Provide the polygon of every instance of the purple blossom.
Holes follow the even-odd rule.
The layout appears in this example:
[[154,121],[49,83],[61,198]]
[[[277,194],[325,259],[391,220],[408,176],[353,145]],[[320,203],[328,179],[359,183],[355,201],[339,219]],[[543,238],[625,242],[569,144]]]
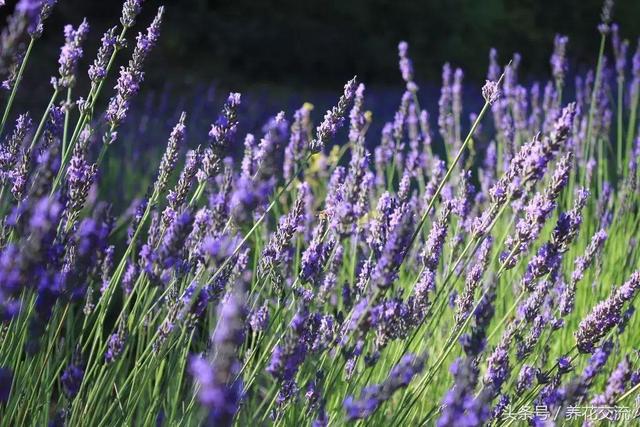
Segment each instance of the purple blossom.
[[26,137],[30,130],[32,125],[32,121],[28,113],[21,115],[17,117],[13,132],[0,146],[0,178],[5,181],[11,178],[11,173],[15,165],[19,159],[18,156],[19,151],[24,142]]
[[571,360],[570,358],[565,356],[562,356],[557,359],[557,364],[559,371],[564,373],[568,372],[573,369],[572,368]]
[[231,425],[240,403],[242,396],[242,379],[235,379],[241,368],[237,353],[244,340],[244,328],[246,312],[242,295],[239,291],[230,293],[227,297],[218,307],[218,320],[212,340],[216,352],[209,362],[199,356],[193,356],[190,361],[189,368],[191,374],[200,386],[198,395],[200,403],[208,410],[207,424],[226,426]]
[[215,123],[212,124],[209,134],[216,146],[223,147],[227,145],[236,133],[238,123],[237,118],[237,110],[241,102],[241,93],[230,93],[223,106],[222,112],[217,119]]
[[512,323],[504,332],[502,337],[499,343],[487,359],[487,369],[484,376],[484,381],[486,385],[491,387],[494,391],[499,391],[502,385],[508,378],[511,372],[511,368],[509,360],[509,349],[513,340],[515,330]]
[[254,332],[261,332],[265,331],[268,325],[269,319],[269,311],[267,305],[263,305],[250,314],[249,321],[251,328]]
[[162,157],[158,173],[158,177],[155,183],[154,190],[158,195],[162,194],[166,188],[167,182],[176,165],[178,154],[184,143],[186,130],[185,122],[186,118],[186,113],[182,112],[178,122],[174,127],[170,135],[167,145],[167,147]]
[[489,237],[482,242],[475,262],[472,267],[468,270],[465,279],[465,283],[463,291],[457,298],[456,303],[456,323],[459,325],[463,323],[466,318],[470,313],[473,303],[476,288],[480,285],[482,277],[488,265],[488,260],[493,244],[493,239]]
[[118,328],[118,330],[109,337],[107,343],[107,349],[105,353],[105,362],[111,363],[117,360],[121,355],[124,350],[126,343],[127,337],[127,333],[125,329],[124,322],[122,322]]
[[324,241],[328,223],[327,218],[321,218],[314,229],[312,239],[307,248],[302,255],[299,275],[302,281],[309,282],[317,284],[318,274],[322,269],[326,260],[331,245]]
[[415,356],[411,354],[405,354],[397,365],[392,368],[387,378],[383,383],[371,385],[364,388],[357,399],[353,396],[349,396],[344,400],[343,405],[349,420],[364,419],[372,415],[384,401],[388,400],[397,390],[407,387],[413,378],[423,370],[425,360],[425,356]]
[[0,367],[0,404],[6,403],[8,400],[12,389],[13,375],[12,371],[8,368]]
[[476,396],[474,391],[478,378],[478,371],[472,359],[467,358],[455,360],[449,369],[455,380],[454,386],[446,393],[442,401],[443,406],[441,415],[435,424],[439,427],[458,426],[479,426],[484,424],[488,421],[492,414],[491,410],[488,404],[487,393],[483,392]]
[[398,45],[399,66],[402,76],[403,80],[407,83],[407,88],[409,89],[411,83],[413,83],[413,67],[411,59],[408,56],[408,43],[402,40]]
[[323,121],[316,130],[316,137],[310,142],[310,150],[313,152],[318,152],[322,151],[331,138],[336,134],[338,130],[342,125],[347,107],[355,95],[356,89],[356,79],[355,77],[345,85],[343,94],[340,98],[337,105],[326,113]]
[[615,68],[619,79],[623,81],[626,66],[627,56],[629,45],[628,40],[621,40],[620,38],[618,25],[614,23],[611,26],[611,39],[614,52],[615,62]]
[[520,395],[531,388],[536,377],[538,373],[538,369],[531,366],[524,364],[521,369],[516,385],[516,394]]
[[144,0],[125,0],[122,11],[121,19],[122,27],[129,28],[135,25],[136,18],[140,13],[142,9],[142,4]]
[[397,208],[392,215],[390,222],[390,228],[389,235],[379,258],[373,270],[371,277],[371,281],[373,285],[379,288],[384,289],[390,288],[397,278],[399,267],[403,260],[406,253],[413,229],[413,214],[411,205],[405,203]]
[[496,81],[499,79],[501,72],[500,67],[497,60],[497,56],[498,54],[496,48],[491,48],[489,54],[489,66],[488,70],[487,79],[491,81]]
[[[106,113],[106,119],[113,128],[117,127],[125,118],[129,110],[131,98],[137,94],[144,78],[143,65],[151,50],[158,41],[160,28],[164,11],[164,7],[160,7],[151,25],[147,28],[147,32],[138,34],[136,46],[131,59],[127,67],[121,67],[120,74],[116,86],[115,85],[116,94],[110,101]],[[125,10],[128,4],[134,9],[140,6],[141,2],[134,0],[125,2]],[[123,25],[127,27],[124,14],[123,10]]]
[[[308,148],[310,141],[309,136],[311,132],[311,120],[310,115],[313,107],[309,104],[305,104],[294,113],[294,121],[291,127],[289,142],[285,150],[285,154],[283,168],[283,176],[286,181],[290,180],[302,167],[301,163]],[[243,171],[246,170],[243,158]],[[245,147],[248,145],[245,139]],[[247,158],[246,151],[245,149],[245,158]]]
[[88,69],[88,76],[93,83],[98,83],[102,81],[106,78],[108,64],[115,50],[118,39],[117,32],[117,27],[113,27],[104,34],[101,40],[101,45],[98,51],[98,53],[94,62]]
[[20,14],[26,18],[28,26],[27,28],[30,36],[35,39],[40,38],[43,32],[43,23],[50,15],[54,6],[57,2],[57,0],[20,0],[16,5],[16,12]]
[[626,386],[631,376],[631,365],[629,357],[625,356],[612,373],[608,380],[604,393],[595,396],[591,401],[592,405],[607,406],[612,406],[616,404],[616,399],[625,392]]
[[511,236],[506,240],[505,244],[507,251],[501,255],[501,260],[507,269],[515,267],[520,254],[524,253],[538,236],[547,219],[556,206],[556,200],[567,182],[569,173],[572,156],[570,154],[564,156],[559,162],[552,178],[550,182],[543,193],[537,193],[527,205],[524,209],[525,216],[518,221],[516,225],[516,236]]
[[60,380],[62,384],[63,391],[68,399],[73,399],[78,393],[84,377],[84,369],[81,365],[73,364],[68,365],[61,375]]
[[573,311],[577,284],[581,281],[587,268],[592,264],[598,252],[602,247],[607,237],[607,233],[602,229],[595,233],[586,249],[584,254],[576,259],[574,265],[574,269],[569,283],[565,288],[559,299],[559,309],[561,314],[566,316]]
[[601,346],[596,349],[590,357],[587,366],[583,369],[582,378],[585,384],[589,385],[595,377],[602,369],[606,364],[609,357],[613,349],[613,343],[610,341],[605,341]]
[[72,216],[79,212],[83,207],[89,192],[89,190],[94,181],[97,170],[97,164],[90,165],[86,159],[86,151],[89,137],[89,133],[82,132],[77,143],[74,147],[73,154],[69,163],[66,173],[69,200],[68,215]]
[[433,224],[423,250],[422,255],[423,261],[426,268],[432,271],[436,271],[438,266],[447,233],[449,218],[452,208],[451,203],[446,203],[442,208],[437,220]]
[[496,297],[496,288],[495,283],[491,283],[485,287],[484,292],[473,313],[474,319],[474,323],[470,332],[462,335],[459,341],[465,353],[469,357],[475,357],[485,350],[487,329],[494,315],[495,309],[494,305]]
[[295,203],[290,212],[282,217],[276,230],[263,250],[258,272],[258,274],[262,276],[276,272],[277,270],[287,258],[292,239],[302,225],[304,210],[304,201],[307,194],[310,190],[308,184],[304,183],[300,187]]
[[592,352],[600,339],[605,336],[607,332],[621,321],[622,311],[625,302],[632,299],[640,286],[640,272],[635,272],[631,276],[620,288],[615,291],[605,300],[596,305],[592,310],[580,323],[578,329],[574,334],[577,344],[578,350],[583,353],[588,353]]
[[485,100],[485,102],[491,105],[495,103],[500,97],[500,93],[499,84],[495,81],[490,80],[486,80],[485,84],[482,89],[482,95]]
[[286,334],[281,343],[277,345],[273,351],[270,361],[266,369],[270,374],[284,383],[291,381],[294,377],[306,357],[309,350],[307,343],[310,341],[308,325],[309,315],[307,309],[300,309],[294,316],[290,324],[290,332]]
[[349,114],[350,119],[349,138],[350,141],[359,141],[362,136],[363,138],[363,132],[366,122],[365,112],[363,111],[364,93],[365,88],[364,84],[360,83],[355,91],[354,97],[353,106]]
[[554,49],[550,61],[552,71],[552,75],[558,84],[562,84],[564,80],[564,77],[567,71],[566,48],[568,41],[568,37],[559,34],[555,36],[554,43]]
[[75,73],[77,65],[83,54],[82,45],[89,31],[89,26],[85,19],[76,30],[70,25],[65,26],[64,30],[65,38],[65,43],[61,49],[60,57],[58,61],[60,78],[56,80],[56,86],[60,88],[68,88],[74,85],[75,79]]
[[453,132],[453,117],[451,109],[452,107],[451,70],[449,63],[444,63],[442,71],[442,81],[441,92],[438,104],[439,109],[438,114],[438,122],[439,132],[446,144],[453,144],[452,138],[454,137]]

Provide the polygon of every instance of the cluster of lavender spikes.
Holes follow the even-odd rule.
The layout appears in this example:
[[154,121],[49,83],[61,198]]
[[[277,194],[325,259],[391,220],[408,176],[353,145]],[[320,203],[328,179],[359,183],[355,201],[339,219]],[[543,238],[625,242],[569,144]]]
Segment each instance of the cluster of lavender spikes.
[[[640,155],[640,42],[629,63],[630,46],[611,19],[611,2],[605,2],[599,36],[610,43],[614,61],[601,56],[594,70],[569,81],[571,44],[566,36],[555,37],[548,81],[526,86],[519,81],[520,54],[501,67],[496,49],[490,52],[486,85],[466,91],[463,69],[444,64],[437,118],[423,108],[408,42],[398,43],[398,62],[403,90],[396,113],[383,125],[379,144],[374,144],[364,82],[348,80],[334,105],[315,126],[312,104],[280,112],[245,137],[242,158],[233,157],[247,98],[233,91],[217,105],[216,120],[201,130],[185,111],[173,115],[165,149],[149,189],[124,210],[105,198],[116,174],[104,161],[137,171],[140,165],[118,156],[118,130],[136,119],[147,59],[159,41],[164,9],[160,7],[146,30],[139,33],[112,92],[105,84],[142,10],[143,0],[125,0],[119,26],[107,30],[87,71],[89,93],[71,100],[80,79],[89,23],[65,27],[52,100],[41,118],[14,108],[13,98],[23,94],[20,69],[30,65],[24,39],[35,44],[56,1],[20,0],[0,37],[0,71],[8,94],[0,138],[0,425],[190,425],[309,424],[315,427],[360,420],[376,425],[476,426],[505,421],[505,411],[536,405],[564,415],[573,404],[616,406],[640,390],[638,358],[631,350],[638,325],[633,309],[640,285],[638,162]],[[466,110],[462,89],[485,102],[482,111]],[[337,140],[341,126],[348,127],[347,141]],[[65,88],[70,99],[59,103],[56,95]],[[607,158],[608,146],[621,155]]]

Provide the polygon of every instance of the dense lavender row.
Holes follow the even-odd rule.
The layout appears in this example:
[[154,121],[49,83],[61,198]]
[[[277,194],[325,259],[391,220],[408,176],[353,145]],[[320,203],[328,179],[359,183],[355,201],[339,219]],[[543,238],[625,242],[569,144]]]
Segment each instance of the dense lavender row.
[[[384,124],[381,136],[371,135],[372,114],[366,110],[366,87],[355,77],[347,82],[336,104],[314,125],[312,104],[274,115],[256,134],[239,135],[241,94],[229,93],[207,135],[190,134],[189,111],[179,114],[147,192],[122,212],[106,198],[105,181],[122,160],[112,146],[137,143],[120,134],[144,82],[144,65],[160,37],[164,8],[136,37],[131,36],[144,1],[125,0],[119,26],[107,30],[86,75],[77,66],[86,54],[87,21],[65,27],[58,74],[51,79],[50,101],[38,112],[15,111],[15,96],[28,96],[21,82],[34,45],[43,32],[56,0],[20,0],[0,37],[0,68],[7,99],[0,131],[0,425],[305,425],[320,426],[345,424],[468,426],[583,422],[575,414],[576,406],[627,407],[631,418],[640,383],[638,320],[633,309],[640,286],[638,162],[639,158],[640,42],[634,53],[611,21],[611,2],[605,2],[599,32],[602,42],[595,69],[570,81],[566,58],[571,46],[567,37],[557,35],[550,62],[551,80],[526,87],[518,83],[519,53],[501,66],[495,49],[490,52],[486,85],[475,92],[485,101],[480,111],[464,110],[462,69],[444,65],[437,115],[423,109],[407,42],[398,45],[400,75],[406,88],[393,118]],[[81,97],[74,89],[78,80],[88,78],[90,91]],[[113,61],[122,54],[131,60],[116,73]],[[243,143],[241,159],[228,155]],[[200,144],[188,151],[187,138]]]

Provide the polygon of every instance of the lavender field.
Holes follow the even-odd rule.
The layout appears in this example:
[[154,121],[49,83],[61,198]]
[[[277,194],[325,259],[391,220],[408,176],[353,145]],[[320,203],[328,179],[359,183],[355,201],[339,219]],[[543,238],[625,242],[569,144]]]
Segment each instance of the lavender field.
[[[176,102],[175,97],[144,94],[145,76],[163,72],[146,66],[155,53],[173,1],[146,22],[140,12],[151,6],[142,0],[124,0],[119,21],[103,35],[99,46],[86,43],[91,30],[87,20],[55,29],[50,18],[60,5],[54,0],[19,0],[0,34],[1,113],[0,132],[0,426],[407,426],[634,425],[640,421],[640,319],[634,312],[640,287],[640,195],[638,171],[640,156],[640,39],[623,39],[611,0],[604,0],[599,26],[586,36],[601,40],[586,72],[570,68],[571,39],[557,34],[546,75],[533,82],[524,79],[519,53],[507,58],[494,49],[487,52],[486,82],[482,87],[466,84],[463,70],[445,63],[436,100],[419,88],[408,42],[397,45],[399,99],[374,97],[392,112],[387,116],[373,115],[366,82],[355,76],[332,94],[332,107],[324,113],[311,100],[266,111],[267,120],[256,121],[272,104],[240,94],[204,90],[195,102]],[[38,94],[23,76],[38,63],[34,53],[44,33],[64,31],[55,76],[41,76],[51,84]],[[37,108],[23,109],[33,99],[43,100]]]

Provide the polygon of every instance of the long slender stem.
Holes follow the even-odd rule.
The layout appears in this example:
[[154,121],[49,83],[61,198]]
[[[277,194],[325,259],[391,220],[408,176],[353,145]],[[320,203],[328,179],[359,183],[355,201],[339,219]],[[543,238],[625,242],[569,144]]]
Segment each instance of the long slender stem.
[[32,37],[29,43],[21,64],[9,98],[4,111],[0,125],[0,136],[2,135],[5,127],[15,99],[16,94],[22,80],[25,69],[35,43],[35,39]]
[[[98,84],[92,84],[87,100],[89,104],[87,108],[81,113],[71,138],[66,148],[62,153],[62,161],[57,175],[52,186],[51,194],[53,194],[58,188],[64,175],[70,156],[82,130],[89,121],[95,107],[100,94],[105,83],[105,78]],[[106,68],[107,75],[114,64],[116,56],[121,49],[117,47],[112,54]],[[118,46],[124,42],[128,27],[123,27],[118,39],[116,46]]]
[[34,135],[30,145],[30,150],[33,150],[43,132],[45,124],[48,118],[49,118],[49,114],[56,100],[60,90],[56,87],[46,108],[42,116],[38,127]]
[[[592,90],[589,110],[587,122],[587,131],[585,141],[585,147],[586,151],[584,156],[585,160],[589,158],[592,141],[593,122],[597,105],[597,97],[600,90],[600,85],[603,63],[604,52],[606,39],[606,34],[603,32],[601,36],[600,44],[593,89]],[[586,175],[583,172],[583,181]]]
[[69,124],[71,116],[71,107],[70,109],[72,98],[72,88],[68,88],[67,93],[64,124],[63,133],[62,144],[62,148],[61,153],[64,153],[65,151],[68,140],[68,136]]

